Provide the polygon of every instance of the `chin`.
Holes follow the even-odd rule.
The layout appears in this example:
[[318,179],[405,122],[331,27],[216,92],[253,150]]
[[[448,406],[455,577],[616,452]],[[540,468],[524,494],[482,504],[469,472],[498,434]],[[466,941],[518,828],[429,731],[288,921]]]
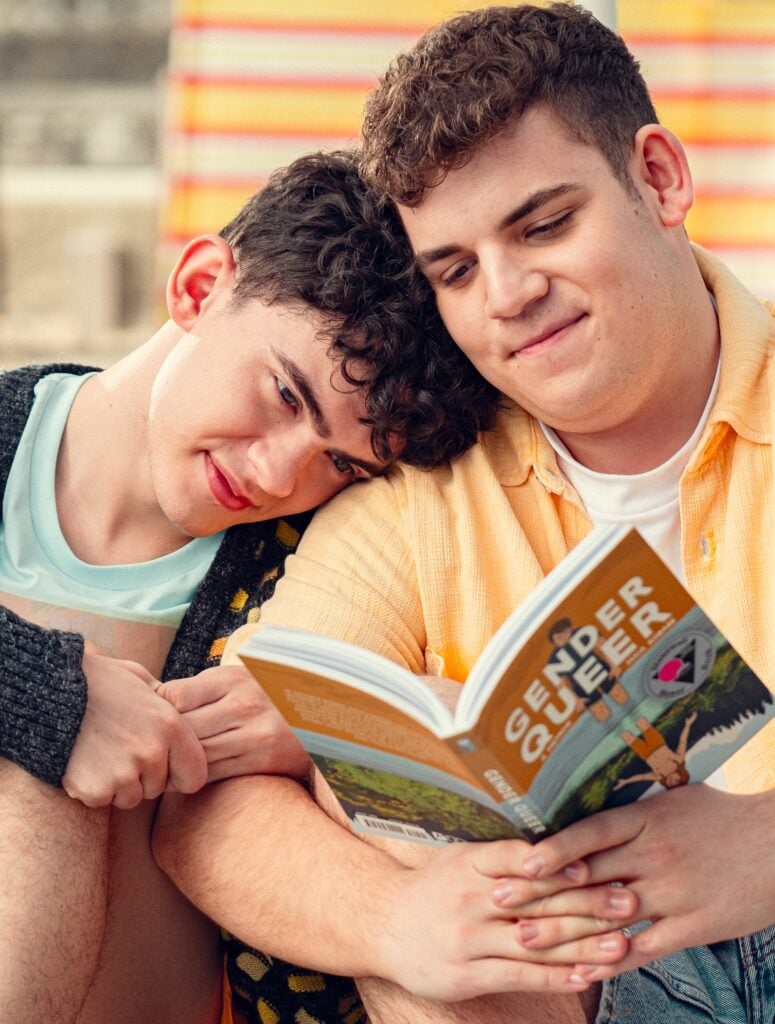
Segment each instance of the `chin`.
[[227,524],[214,522],[213,519],[207,520],[201,517],[192,516],[190,512],[179,508],[166,507],[162,504],[162,510],[171,528],[181,535],[183,544],[191,540],[210,536],[221,531]]

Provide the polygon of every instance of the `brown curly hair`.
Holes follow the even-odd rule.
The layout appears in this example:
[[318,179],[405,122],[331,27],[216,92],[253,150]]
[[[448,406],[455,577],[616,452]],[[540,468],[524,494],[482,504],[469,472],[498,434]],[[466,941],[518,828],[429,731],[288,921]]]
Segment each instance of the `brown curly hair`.
[[529,6],[484,8],[447,20],[428,31],[411,51],[398,56],[366,103],[363,131],[364,145],[362,172],[366,181],[383,197],[406,206],[418,206],[427,188],[439,183],[448,171],[466,164],[478,146],[498,135],[534,104],[546,104],[577,141],[598,147],[626,188],[634,188],[628,169],[635,132],[643,125],[658,120],[637,63],[619,36],[595,19],[590,12],[573,4],[555,3],[546,7]]
[[366,422],[372,425],[372,446],[379,459],[390,459],[392,442],[399,439],[401,461],[428,469],[463,453],[493,422],[499,397],[497,391],[480,377],[449,336],[437,312],[430,287],[413,266],[411,255],[396,214],[367,189],[358,171],[358,154],[353,150],[308,155],[273,173],[265,186],[220,233],[236,253],[237,277],[233,301],[238,305],[252,299],[317,310],[325,315],[326,323],[320,332],[349,385],[365,388]]

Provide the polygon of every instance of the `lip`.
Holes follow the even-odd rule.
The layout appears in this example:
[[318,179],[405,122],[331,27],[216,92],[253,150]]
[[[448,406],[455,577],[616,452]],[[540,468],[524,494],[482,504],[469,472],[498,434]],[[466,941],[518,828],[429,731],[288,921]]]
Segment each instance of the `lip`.
[[217,502],[223,507],[231,511],[240,511],[251,506],[252,502],[239,492],[213,460],[209,452],[205,452],[204,456],[206,476],[211,493]]
[[566,332],[580,322],[586,314],[582,313],[571,318],[563,320],[551,325],[538,334],[529,339],[513,351],[512,355],[527,355],[541,352],[563,338]]

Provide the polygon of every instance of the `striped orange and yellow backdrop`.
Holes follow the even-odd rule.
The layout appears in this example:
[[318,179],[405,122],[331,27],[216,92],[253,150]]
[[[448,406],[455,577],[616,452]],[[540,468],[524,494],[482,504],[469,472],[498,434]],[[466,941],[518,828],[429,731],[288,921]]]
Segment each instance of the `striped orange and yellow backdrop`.
[[[181,243],[196,233],[220,229],[274,168],[311,149],[334,147],[357,139],[363,99],[393,55],[410,46],[427,26],[460,10],[485,4],[443,0],[216,0],[176,0],[171,45],[168,128],[166,134],[167,197],[163,223],[163,261],[167,266]],[[762,295],[773,294],[775,259],[775,0],[617,0],[617,27],[640,61],[662,121],[685,141],[696,180],[697,202],[688,225],[692,238],[719,253],[749,286]]]

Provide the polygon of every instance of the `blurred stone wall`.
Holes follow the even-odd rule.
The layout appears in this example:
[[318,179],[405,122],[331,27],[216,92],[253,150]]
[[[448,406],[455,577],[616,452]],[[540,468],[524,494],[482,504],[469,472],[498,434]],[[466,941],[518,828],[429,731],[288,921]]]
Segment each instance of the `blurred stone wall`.
[[161,188],[160,145],[170,12],[164,0],[0,0],[0,365],[65,358],[106,365],[147,337],[158,321],[155,269]]

